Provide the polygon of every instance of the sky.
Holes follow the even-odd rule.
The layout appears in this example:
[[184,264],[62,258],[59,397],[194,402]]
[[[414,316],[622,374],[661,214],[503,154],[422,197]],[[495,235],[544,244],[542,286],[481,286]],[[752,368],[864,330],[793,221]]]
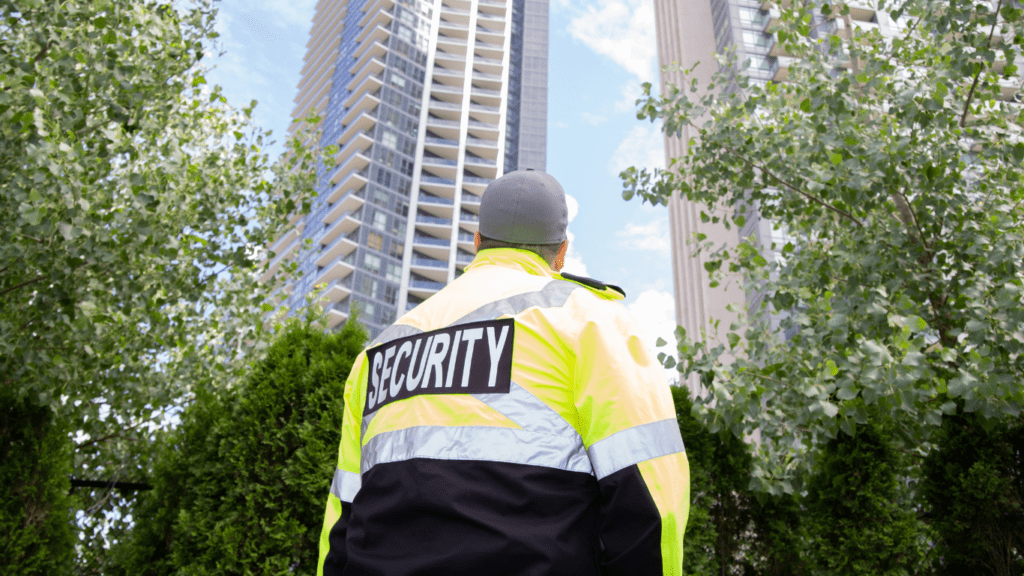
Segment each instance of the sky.
[[[564,271],[585,275],[626,289],[625,305],[638,319],[653,350],[657,337],[673,342],[674,317],[668,219],[666,209],[622,200],[618,172],[630,166],[653,168],[665,166],[660,125],[635,119],[635,103],[643,82],[655,82],[657,66],[653,0],[550,0],[547,169],[566,189],[570,212],[570,251]],[[254,121],[263,129],[272,131],[279,144],[286,136],[316,1],[312,0],[220,0],[217,27],[221,52],[204,61],[214,65],[206,80],[221,86],[230,104],[240,107],[257,99]]]

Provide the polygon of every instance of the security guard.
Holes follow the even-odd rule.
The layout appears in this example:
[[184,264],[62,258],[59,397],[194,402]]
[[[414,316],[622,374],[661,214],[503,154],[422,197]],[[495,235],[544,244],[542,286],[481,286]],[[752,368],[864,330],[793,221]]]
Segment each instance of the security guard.
[[689,470],[670,395],[661,367],[641,341],[639,324],[618,301],[625,297],[619,288],[558,272],[566,254],[567,207],[563,190],[553,177],[538,171],[516,171],[490,183],[481,200],[476,257],[461,277],[388,327],[358,358],[347,381],[339,460],[328,499],[317,575],[544,575],[681,574],[683,533],[689,506]]

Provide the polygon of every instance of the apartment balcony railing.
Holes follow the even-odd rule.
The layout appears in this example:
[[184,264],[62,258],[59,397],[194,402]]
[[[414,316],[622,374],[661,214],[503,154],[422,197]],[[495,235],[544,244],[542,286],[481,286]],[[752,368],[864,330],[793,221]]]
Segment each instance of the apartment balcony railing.
[[441,283],[437,282],[422,280],[410,280],[410,287],[419,289],[428,290],[438,290],[443,289],[445,285]]
[[330,273],[335,266],[340,263],[346,264],[350,266],[354,266],[355,256],[356,252],[353,252],[343,257],[341,256],[337,257],[327,264],[323,268],[316,276],[316,280],[313,284],[320,283],[320,279]]
[[494,179],[485,178],[470,176],[464,176],[463,179],[464,182],[474,184],[487,185],[491,183]]
[[463,192],[461,202],[463,204],[474,205],[478,205],[481,201],[481,197],[467,192]]
[[454,186],[455,182],[453,179],[440,177],[423,175],[421,178],[421,182],[431,184],[443,185]]
[[461,254],[457,254],[456,259],[457,262],[466,264],[470,263],[474,260],[475,256],[470,254],[463,254],[459,253]]
[[425,267],[439,269],[447,269],[448,263],[443,261],[431,258],[414,257],[411,262],[413,266]]
[[479,216],[475,214],[464,212],[460,212],[460,221],[467,222],[479,222]]
[[491,159],[476,157],[471,157],[467,156],[465,159],[465,164],[488,166],[496,166],[496,161]]
[[419,204],[438,205],[448,205],[446,206],[454,205],[454,200],[424,193],[421,193],[419,197]]
[[418,214],[415,220],[418,223],[448,226],[452,225],[452,219],[433,216],[429,216]]
[[460,232],[458,235],[458,241],[463,242],[474,242],[475,237],[474,234]]
[[423,164],[453,166],[457,165],[457,161],[438,157],[423,157]]
[[449,120],[442,119],[434,117],[428,117],[427,121],[429,125],[430,124],[441,126],[452,126],[457,127],[461,124],[459,121]]
[[502,60],[498,59],[489,58],[478,56],[474,56],[474,62],[478,62],[485,63],[500,65],[502,64]]
[[438,41],[440,42],[457,45],[466,45],[468,40],[459,38],[453,37],[448,36],[443,34],[438,34]]
[[487,146],[494,147],[496,146],[496,142],[492,140],[483,139],[471,136],[467,136],[467,144]]
[[482,88],[474,85],[472,87],[472,93],[497,96],[502,96],[501,90],[494,90]]
[[441,145],[448,146],[458,146],[458,141],[444,138],[426,137],[424,142],[427,144]]
[[441,246],[446,247],[450,246],[450,241],[446,239],[437,238],[422,236],[414,236],[413,240],[413,244],[427,245],[434,246]]

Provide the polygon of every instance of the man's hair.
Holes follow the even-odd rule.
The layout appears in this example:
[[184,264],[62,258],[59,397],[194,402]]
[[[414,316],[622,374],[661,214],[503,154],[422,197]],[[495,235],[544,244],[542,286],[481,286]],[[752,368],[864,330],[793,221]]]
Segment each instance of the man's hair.
[[530,251],[538,255],[550,265],[554,264],[558,252],[562,243],[552,244],[527,244],[513,243],[489,238],[481,234],[481,242],[478,251],[495,248],[512,248]]

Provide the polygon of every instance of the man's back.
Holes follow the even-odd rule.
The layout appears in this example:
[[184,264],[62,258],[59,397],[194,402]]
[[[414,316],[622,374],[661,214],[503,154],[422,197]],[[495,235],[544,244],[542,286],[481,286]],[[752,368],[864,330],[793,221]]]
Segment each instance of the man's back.
[[[688,498],[688,473],[670,398],[659,366],[640,342],[634,321],[620,305],[578,284],[555,278],[542,259],[526,251],[483,250],[464,275],[381,334],[355,366],[347,385],[345,422],[339,463],[320,552],[325,575],[342,566],[345,574],[548,574],[677,573]],[[335,498],[341,509],[331,513]]]

